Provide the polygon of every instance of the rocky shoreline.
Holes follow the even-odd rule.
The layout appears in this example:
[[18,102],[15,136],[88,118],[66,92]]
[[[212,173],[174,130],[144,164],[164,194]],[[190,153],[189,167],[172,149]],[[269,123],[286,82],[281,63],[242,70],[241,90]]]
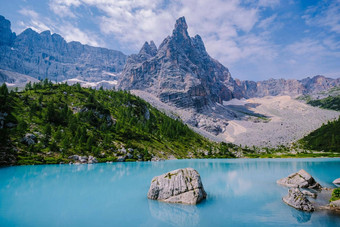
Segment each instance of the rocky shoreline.
[[[332,195],[337,188],[334,189],[323,187],[308,173],[302,169],[297,172],[293,173],[286,177],[278,180],[276,183],[290,188],[288,190],[288,195],[284,196],[282,199],[286,204],[295,208],[296,209],[308,212],[312,212],[318,210],[330,210],[340,212],[340,198],[334,201],[329,201]],[[318,196],[322,198],[317,201]],[[337,182],[336,180],[332,182]]]

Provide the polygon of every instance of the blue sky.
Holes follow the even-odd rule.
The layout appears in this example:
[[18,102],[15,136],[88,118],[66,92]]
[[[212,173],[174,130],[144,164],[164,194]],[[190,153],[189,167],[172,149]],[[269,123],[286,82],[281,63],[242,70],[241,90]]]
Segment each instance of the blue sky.
[[68,41],[76,40],[86,44],[120,50],[126,54],[136,53],[145,41],[154,40],[158,46],[166,36],[170,35],[176,19],[181,16],[185,16],[189,27],[189,32],[191,36],[198,34],[202,37],[209,54],[227,67],[234,78],[253,80],[260,80],[272,78],[303,78],[308,76],[323,75],[335,78],[340,77],[340,0],[325,1],[309,0],[212,0],[66,0],[0,0],[0,13],[12,22],[12,30],[19,33],[29,26],[40,32],[46,30],[60,34]]

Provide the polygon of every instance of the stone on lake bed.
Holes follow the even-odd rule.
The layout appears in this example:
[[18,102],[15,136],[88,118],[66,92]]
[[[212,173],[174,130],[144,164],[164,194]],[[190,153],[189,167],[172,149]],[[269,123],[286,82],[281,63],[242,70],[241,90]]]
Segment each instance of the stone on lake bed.
[[321,185],[315,181],[315,179],[308,173],[305,170],[301,169],[301,170],[277,181],[277,183],[288,187],[302,188],[319,189],[321,188]]
[[299,188],[290,188],[288,191],[288,195],[282,198],[283,201],[287,204],[297,209],[304,211],[310,212],[314,211],[314,207],[313,205],[305,196],[300,190]]
[[204,189],[199,173],[195,169],[191,168],[185,168],[183,169],[179,169],[154,177],[151,182],[150,188],[147,195],[149,199],[162,201],[163,202],[174,203],[191,204],[193,205],[198,203],[205,199],[207,194]]

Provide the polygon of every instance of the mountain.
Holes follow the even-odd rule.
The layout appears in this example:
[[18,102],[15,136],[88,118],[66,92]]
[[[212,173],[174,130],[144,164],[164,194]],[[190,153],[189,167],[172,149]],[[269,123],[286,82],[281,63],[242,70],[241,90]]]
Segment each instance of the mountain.
[[311,94],[319,92],[326,91],[334,87],[340,86],[340,78],[334,79],[325,77],[325,76],[318,75],[311,78],[309,77],[301,80],[291,79],[271,79],[257,82],[245,80],[245,81],[236,80],[236,83],[241,87],[244,97],[247,98],[259,97],[284,95],[295,96],[302,95]]
[[88,45],[84,45],[78,42],[66,42],[59,34],[53,34],[49,31],[38,33],[29,28],[17,36],[11,30],[10,25],[10,21],[6,20],[3,16],[0,16],[0,68],[6,70],[30,76],[39,79],[47,78],[56,81],[61,81],[72,78],[79,78],[85,81],[112,80],[116,80],[116,74],[122,71],[126,61],[127,56],[121,52],[104,48],[94,47]]
[[122,73],[118,86],[120,89],[133,90],[133,89],[146,91],[159,97],[162,102],[174,104],[175,106],[183,108],[193,108],[197,110],[201,110],[205,107],[211,104],[220,103],[220,104],[233,98],[242,98],[242,92],[239,87],[231,76],[229,70],[216,60],[210,57],[206,50],[203,42],[200,36],[190,37],[187,30],[188,27],[184,17],[180,17],[176,22],[172,35],[165,38],[157,50],[152,40],[150,43],[146,42],[138,54],[129,57]]

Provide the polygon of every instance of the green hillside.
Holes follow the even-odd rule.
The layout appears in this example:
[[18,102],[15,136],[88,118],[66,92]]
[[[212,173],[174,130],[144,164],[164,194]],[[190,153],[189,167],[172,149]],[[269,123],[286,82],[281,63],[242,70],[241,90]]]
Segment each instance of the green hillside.
[[323,151],[332,152],[336,152],[340,153],[340,117],[336,120],[331,122],[329,122],[325,125],[322,126],[308,135],[301,139],[300,142],[303,146],[304,148],[312,150]]
[[309,104],[313,106],[317,106],[321,108],[334,110],[339,111],[340,111],[340,96],[334,96],[336,97],[329,96],[329,97],[321,99],[313,100],[308,101],[307,104]]
[[5,84],[0,87],[0,120],[2,119],[0,131],[0,164],[4,165],[13,164],[37,164],[69,162],[68,156],[76,154],[88,156],[93,155],[100,161],[116,161],[118,157],[123,156],[129,148],[129,157],[125,161],[149,160],[153,157],[166,158],[173,156],[177,158],[232,157],[230,152],[234,145],[213,143],[193,131],[179,120],[175,120],[162,113],[143,100],[125,91],[99,90],[88,88],[83,88],[78,84],[71,86],[64,84],[55,85],[46,80],[40,83],[28,84],[23,92],[9,92]]

